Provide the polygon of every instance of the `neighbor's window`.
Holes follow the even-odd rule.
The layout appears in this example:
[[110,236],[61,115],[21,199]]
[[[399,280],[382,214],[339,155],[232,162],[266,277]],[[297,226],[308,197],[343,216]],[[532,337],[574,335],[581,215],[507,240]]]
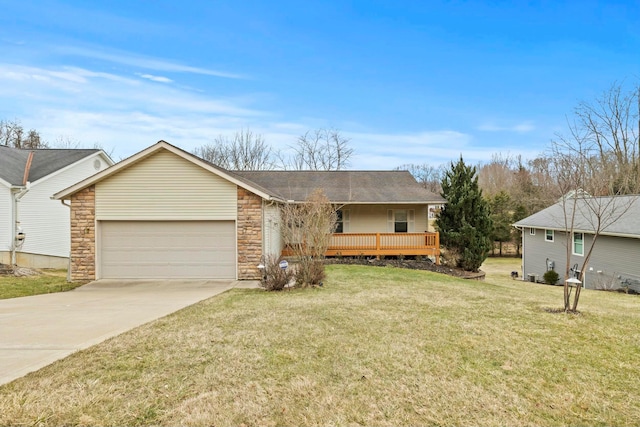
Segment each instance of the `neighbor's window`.
[[580,255],[580,256],[584,255],[584,237],[583,233],[573,233],[573,254],[576,255]]
[[530,228],[530,235],[535,235],[536,233],[534,228]]
[[552,242],[554,242],[554,230],[545,230],[545,241]]

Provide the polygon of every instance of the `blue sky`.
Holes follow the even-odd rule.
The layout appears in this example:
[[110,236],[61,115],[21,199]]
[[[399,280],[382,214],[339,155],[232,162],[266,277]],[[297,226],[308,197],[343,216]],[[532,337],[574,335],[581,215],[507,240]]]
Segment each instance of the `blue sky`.
[[566,119],[580,100],[592,100],[617,80],[636,84],[640,76],[640,2],[630,1],[272,1],[131,1],[0,0],[0,119],[18,119],[25,128],[37,128],[46,140],[67,139],[89,146],[100,144],[118,160],[163,139],[188,151],[245,127],[263,135],[270,145],[285,151],[306,130],[327,127],[339,129],[355,149],[351,169],[390,169],[405,163],[438,165],[462,157],[471,164],[489,160],[495,152],[533,158],[547,148],[549,141],[566,127]]

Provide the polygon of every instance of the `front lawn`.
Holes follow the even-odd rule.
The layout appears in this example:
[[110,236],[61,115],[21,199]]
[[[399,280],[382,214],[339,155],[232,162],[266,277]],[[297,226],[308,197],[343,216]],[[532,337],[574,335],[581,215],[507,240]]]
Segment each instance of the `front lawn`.
[[233,290],[85,350],[0,388],[0,425],[500,425],[640,425],[640,369],[637,362],[640,358],[640,297],[584,290],[579,315],[556,314],[549,312],[562,306],[562,288],[511,280],[503,274],[488,274],[485,282],[467,281],[423,271],[376,267],[333,265],[323,288],[268,293],[260,290]]
[[0,276],[0,299],[13,298],[47,293],[67,291],[77,287],[81,284],[67,282],[66,277],[66,271],[60,270],[52,270],[36,276],[26,276],[22,277],[8,276]]

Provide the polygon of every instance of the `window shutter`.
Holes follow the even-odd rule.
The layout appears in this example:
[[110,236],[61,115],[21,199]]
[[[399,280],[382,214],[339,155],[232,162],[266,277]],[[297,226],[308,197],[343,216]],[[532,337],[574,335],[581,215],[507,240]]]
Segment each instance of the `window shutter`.
[[407,219],[408,223],[408,227],[407,231],[410,232],[414,232],[415,230],[415,211],[413,210],[408,210],[408,215]]
[[394,232],[394,217],[393,210],[388,209],[387,224],[387,232],[392,233]]

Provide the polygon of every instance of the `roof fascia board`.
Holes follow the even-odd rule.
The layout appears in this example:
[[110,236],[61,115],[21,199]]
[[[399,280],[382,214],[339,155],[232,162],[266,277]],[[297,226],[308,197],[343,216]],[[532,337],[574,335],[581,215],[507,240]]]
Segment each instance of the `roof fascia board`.
[[[581,229],[575,228],[572,230],[564,228],[552,227],[554,226],[548,227],[542,226],[521,224],[517,225],[512,223],[512,226],[516,227],[529,228],[543,230],[549,230],[563,232],[569,232],[578,233],[589,234],[593,235],[595,231],[587,229]],[[598,234],[602,236],[620,237],[640,239],[640,234],[620,233],[602,231]]]

